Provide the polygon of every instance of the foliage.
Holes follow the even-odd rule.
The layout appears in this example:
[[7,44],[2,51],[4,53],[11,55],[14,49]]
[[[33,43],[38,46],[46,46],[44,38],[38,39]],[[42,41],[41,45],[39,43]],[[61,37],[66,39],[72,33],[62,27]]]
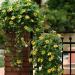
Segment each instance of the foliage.
[[22,29],[21,27],[25,28],[23,29],[25,30],[29,32],[33,31],[33,29],[37,28],[38,25],[37,25],[39,22],[41,17],[40,16],[39,11],[40,13],[38,6],[34,3],[30,1],[32,0],[27,0],[25,1],[23,0],[19,2],[20,1],[18,1],[12,4],[8,1],[4,2],[1,9],[1,17],[3,20],[2,19],[4,26],[3,27],[5,31],[7,31],[12,32],[10,31],[15,32],[17,31],[21,28]]
[[61,62],[60,57],[61,59],[61,49],[62,51],[61,47],[62,49],[60,42],[60,35],[53,31],[54,32],[49,33],[45,33],[41,35],[32,41],[33,49],[31,52],[31,58],[30,56],[29,62],[33,63],[34,67],[34,68],[36,71],[35,75],[60,75],[62,71],[60,68]]
[[[0,11],[0,18],[1,24],[6,36],[6,40],[5,43],[6,49],[5,53],[7,54],[7,52],[10,56],[12,60],[11,62],[11,66],[17,67],[17,68],[21,69],[23,62],[23,49],[26,48],[30,47],[30,41],[32,44],[32,46],[33,48],[31,52],[29,61],[34,65],[34,69],[36,70],[36,75],[49,75],[49,74],[53,75],[57,75],[61,73],[60,64],[61,66],[61,59],[60,61],[61,53],[61,49],[60,38],[58,34],[54,32],[52,34],[52,32],[48,34],[47,32],[47,34],[43,33],[44,31],[43,23],[44,18],[45,18],[43,14],[39,8],[39,6],[37,4],[30,0],[19,0],[15,2],[11,3],[9,0],[5,0],[1,6]],[[30,40],[26,40],[24,35],[25,33],[29,33],[27,34],[33,33],[34,38],[33,36],[32,43],[30,38]],[[39,69],[41,66],[41,70]]]
[[48,6],[48,10],[49,8],[48,12],[46,11],[47,16],[51,16],[46,18],[49,20],[46,20],[50,23],[49,24],[51,27],[53,29],[60,32],[71,32],[75,31],[75,20],[74,22],[75,18],[75,7],[74,9],[75,5],[75,0],[55,0],[57,1],[53,0],[48,0],[47,4]]
[[[25,47],[29,47],[30,45],[30,40],[28,41],[29,40],[25,40],[24,33],[25,35],[25,32],[31,33],[32,31],[35,35],[36,32],[37,36],[41,31],[42,25],[43,20],[42,22],[42,17],[40,11],[39,6],[35,3],[30,0],[21,0],[14,2],[11,3],[9,0],[4,0],[6,1],[2,3],[0,10],[0,19],[2,26],[2,27],[4,31],[6,36],[6,40],[5,44],[6,46],[6,50],[5,52],[11,55],[12,62],[11,63],[12,65],[19,68],[22,67],[23,52],[22,51]],[[9,41],[11,40],[12,41],[15,43],[11,44],[13,43]],[[16,56],[14,57],[15,54],[13,53],[16,52]]]

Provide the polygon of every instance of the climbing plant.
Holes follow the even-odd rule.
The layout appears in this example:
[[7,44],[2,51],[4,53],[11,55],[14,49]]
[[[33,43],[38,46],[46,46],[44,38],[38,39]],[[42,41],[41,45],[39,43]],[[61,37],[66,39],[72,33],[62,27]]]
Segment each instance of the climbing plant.
[[31,56],[29,60],[30,63],[34,64],[35,74],[36,75],[61,75],[62,71],[61,67],[60,69],[61,63],[61,53],[62,47],[60,42],[60,38],[61,36],[54,31],[50,32],[52,33],[46,33],[45,35],[45,33],[41,35],[32,41],[33,49],[31,52]]
[[[10,55],[11,57],[11,66],[17,67],[17,68],[21,69],[23,61],[23,49],[26,48],[30,47],[30,41],[32,45],[32,52],[31,50],[30,55],[29,62],[33,64],[35,72],[36,75],[57,75],[61,74],[62,71],[60,67],[61,63],[61,50],[60,35],[55,32],[55,31],[48,33],[44,33],[44,18],[45,18],[43,13],[41,11],[38,5],[32,1],[30,0],[19,0],[15,2],[12,2],[11,4],[10,0],[5,0],[2,4],[0,8],[0,19],[3,31],[5,32],[6,39],[5,44],[5,53]],[[29,33],[33,33],[33,39],[31,40],[25,40],[25,39],[24,35],[26,31],[29,35]]]
[[[2,27],[4,31],[6,36],[6,40],[5,45],[6,50],[5,52],[10,54],[11,56],[12,54],[11,60],[12,58],[11,65],[19,68],[22,67],[23,51],[22,53],[23,48],[31,46],[30,45],[30,41],[32,40],[26,41],[25,40],[24,33],[26,32],[31,33],[31,32],[38,35],[41,31],[42,29],[41,30],[42,26],[42,18],[39,7],[38,5],[30,0],[19,0],[11,3],[10,0],[5,0],[2,4],[0,8],[0,16]],[[14,54],[12,53],[16,52],[16,56],[14,58]],[[14,43],[10,42],[10,40],[14,41]],[[12,50],[15,49],[15,51]]]

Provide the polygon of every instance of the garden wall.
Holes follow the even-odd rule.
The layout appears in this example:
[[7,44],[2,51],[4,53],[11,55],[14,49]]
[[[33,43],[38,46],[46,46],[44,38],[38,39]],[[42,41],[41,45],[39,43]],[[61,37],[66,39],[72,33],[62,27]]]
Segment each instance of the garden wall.
[[[9,54],[5,54],[5,75],[31,75],[30,72],[30,65],[28,59],[29,57],[30,47],[26,47],[28,48],[24,48],[23,51],[23,56],[24,54],[23,59],[23,66],[22,64],[23,68],[22,66],[21,70],[17,70],[15,67],[14,69],[10,63],[11,61],[11,56]],[[24,35],[26,41],[28,41],[30,38],[30,34],[26,32]],[[12,41],[14,37],[14,35],[11,35],[10,39],[11,38],[10,42],[12,42]],[[10,36],[10,35],[9,34],[9,36]],[[13,43],[14,43],[14,42],[13,41]]]

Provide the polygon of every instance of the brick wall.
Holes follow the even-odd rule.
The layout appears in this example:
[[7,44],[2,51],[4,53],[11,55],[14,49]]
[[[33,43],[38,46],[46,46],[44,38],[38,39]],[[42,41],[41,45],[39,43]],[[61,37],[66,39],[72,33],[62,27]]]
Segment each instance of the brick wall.
[[[23,65],[21,66],[23,66],[21,70],[17,70],[17,69],[12,67],[10,63],[11,61],[11,56],[10,55],[6,53],[5,56],[5,75],[31,75],[30,72],[30,65],[28,61],[30,49],[30,47],[26,47],[28,48],[24,48],[23,51]],[[14,37],[15,39],[14,34],[8,34],[7,37],[8,35],[7,40],[8,38],[11,43],[12,43],[12,47],[14,43],[11,42],[14,41]],[[30,37],[30,34],[26,32],[25,31],[24,36],[26,41],[29,41]]]

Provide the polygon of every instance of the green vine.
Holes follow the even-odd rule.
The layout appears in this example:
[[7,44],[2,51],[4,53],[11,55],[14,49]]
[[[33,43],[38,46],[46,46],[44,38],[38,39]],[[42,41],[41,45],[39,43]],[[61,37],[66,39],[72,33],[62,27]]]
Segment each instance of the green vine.
[[[31,42],[32,44],[32,50],[30,54],[30,57],[29,62],[33,64],[35,72],[36,75],[60,75],[62,71],[60,67],[61,63],[61,59],[60,61],[61,55],[61,50],[60,35],[53,31],[53,32],[48,33],[44,33],[44,29],[43,25],[44,21],[43,21],[45,17],[44,16],[41,11],[38,5],[32,1],[30,0],[19,0],[15,2],[12,3],[8,0],[4,0],[6,1],[2,3],[0,10],[0,19],[2,26],[3,29],[5,33],[6,38],[5,45],[5,54],[9,54],[11,58],[11,66],[13,66],[17,68],[21,69],[23,62],[23,56],[24,54],[23,49],[26,48],[30,47]],[[30,37],[30,33],[33,33],[33,39],[27,39],[24,37]]]
[[[25,40],[25,37],[27,37],[23,35],[27,32],[28,34],[32,32],[32,33],[37,34],[41,32],[41,27],[42,27],[41,25],[43,21],[42,20],[42,19],[39,7],[38,5],[30,0],[20,0],[12,3],[8,0],[5,0],[5,2],[3,2],[0,8],[0,17],[4,32],[5,32],[6,38],[5,47],[6,45],[6,50],[5,52],[10,54],[12,59],[11,64],[14,66],[19,68],[22,67],[23,55],[23,49],[30,46],[30,41],[32,40]],[[16,54],[13,53],[16,52]]]
[[62,69],[60,68],[61,64],[62,64],[60,59],[61,57],[62,46],[60,43],[61,38],[60,40],[61,35],[56,33],[57,32],[53,31],[50,33],[45,33],[41,35],[32,41],[33,49],[31,52],[30,58],[29,61],[31,63],[34,65],[35,75],[61,75],[62,73]]

